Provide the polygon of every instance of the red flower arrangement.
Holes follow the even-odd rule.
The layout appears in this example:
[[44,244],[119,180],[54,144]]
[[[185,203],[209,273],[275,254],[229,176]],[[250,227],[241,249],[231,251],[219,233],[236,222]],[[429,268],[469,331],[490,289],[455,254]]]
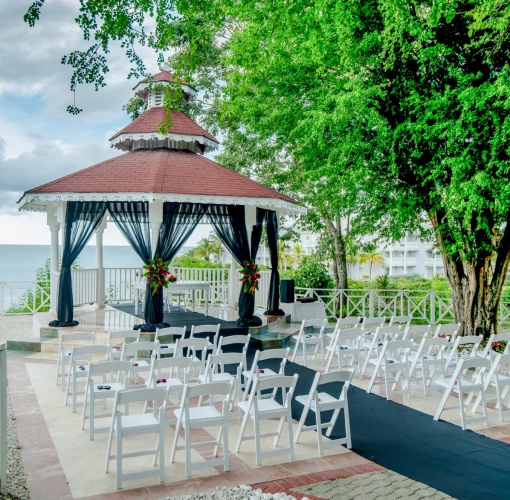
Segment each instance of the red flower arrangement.
[[149,263],[143,266],[145,270],[143,276],[147,278],[147,282],[150,286],[152,290],[152,296],[159,292],[158,291],[160,287],[167,288],[169,283],[177,281],[177,277],[171,274],[169,270],[170,261],[164,262],[160,256],[156,255],[154,259],[149,260]]
[[506,343],[498,341],[492,343],[492,348],[495,352],[503,354],[505,350],[506,346]]
[[249,293],[253,295],[259,288],[258,286],[261,275],[259,272],[259,268],[255,261],[244,261],[242,265],[242,269],[239,271],[242,275],[241,281],[243,286],[243,293]]

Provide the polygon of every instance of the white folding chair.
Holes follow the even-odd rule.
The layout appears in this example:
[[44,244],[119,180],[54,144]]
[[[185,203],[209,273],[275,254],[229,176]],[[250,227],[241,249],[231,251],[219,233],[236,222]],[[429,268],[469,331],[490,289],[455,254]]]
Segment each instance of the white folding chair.
[[112,349],[112,360],[120,360],[122,356],[122,345],[139,340],[139,331],[137,332],[132,329],[131,330],[113,331],[109,331],[108,336],[108,345],[110,345]]
[[[397,340],[391,341],[385,340],[377,360],[369,360],[370,363],[376,365],[366,392],[370,393],[374,385],[384,383],[386,391],[386,399],[390,400],[391,396],[399,394],[406,394],[411,398],[411,388],[409,376],[410,372],[409,353],[410,355],[413,346],[412,342],[408,340]],[[396,390],[396,386],[401,376],[405,377],[405,383],[402,383],[402,390]],[[382,369],[384,382],[375,381]],[[394,374],[393,380],[390,380],[390,374]]]
[[[292,362],[295,362],[297,352],[300,346],[302,347],[303,359],[303,365],[306,366],[306,357],[308,346],[315,346],[315,349],[313,359],[315,359],[320,346],[321,354],[321,361],[324,361],[324,329],[328,326],[327,319],[310,319],[308,320],[303,320],[298,334],[293,336],[295,344],[292,360]],[[312,329],[315,328],[319,328],[319,334],[307,333],[308,329]]]
[[219,336],[220,330],[220,324],[215,325],[211,324],[207,325],[193,326],[192,325],[191,330],[190,338],[208,338],[208,344],[207,349],[212,350],[212,354],[215,354],[218,343]]
[[71,353],[69,368],[68,378],[66,386],[66,392],[65,405],[68,405],[69,394],[72,393],[72,410],[74,414],[78,407],[84,403],[77,403],[77,396],[86,394],[82,391],[78,392],[78,384],[85,386],[87,380],[83,380],[88,376],[89,363],[92,359],[94,355],[98,356],[102,356],[102,360],[106,360],[110,359],[111,349],[109,345],[89,345],[87,346],[73,346]]
[[69,364],[71,357],[72,342],[88,342],[88,346],[94,343],[95,332],[76,332],[74,333],[60,333],[60,335],[57,361],[56,380],[56,385],[59,385],[59,377],[62,381],[60,390],[65,391],[66,371],[66,365]]
[[[304,406],[303,412],[297,427],[294,443],[298,443],[301,432],[312,430],[316,430],[317,436],[319,455],[323,455],[325,447],[330,446],[346,445],[348,449],[352,449],[348,403],[348,391],[353,373],[350,369],[346,371],[339,371],[322,374],[318,372],[315,375],[309,395],[297,396],[296,401]],[[326,437],[330,436],[342,409],[344,413],[346,437],[336,440],[324,441],[322,430],[327,428]],[[320,389],[320,387],[330,383],[343,384],[343,386],[338,397],[334,396],[327,392],[327,388]],[[308,426],[304,424],[310,410],[316,414],[316,424]],[[329,422],[323,422],[321,412],[333,411],[332,417]]]
[[[236,446],[236,452],[239,453],[242,441],[254,439],[256,452],[256,466],[261,465],[262,458],[288,453],[290,459],[294,460],[294,452],[292,423],[291,402],[298,379],[298,374],[291,376],[278,376],[262,378],[256,377],[253,382],[252,389],[248,399],[239,403],[240,408],[244,414]],[[273,447],[277,447],[285,422],[287,423],[289,447],[266,451],[261,451],[261,438],[268,437],[274,437]],[[279,419],[277,431],[262,433],[260,429],[260,420]],[[259,399],[258,394],[266,390],[271,390],[272,394],[281,389],[281,403],[278,402],[274,396],[266,399]],[[254,435],[245,435],[246,426],[249,419],[253,420],[254,428]]]
[[[159,348],[159,355],[173,354],[175,351],[175,343],[176,339],[184,339],[186,332],[186,327],[185,326],[181,327],[156,328],[155,340],[160,341]],[[173,340],[172,342],[161,341],[161,337],[166,337],[171,335]]]
[[402,331],[407,327],[409,326],[412,319],[413,318],[409,315],[403,315],[399,316],[391,316],[390,319],[388,327],[389,326],[400,326],[402,330]]
[[190,338],[186,339],[177,339],[174,357],[187,357],[191,358],[192,362],[193,375],[195,376],[194,372],[197,367],[199,370],[199,376],[205,373],[205,364],[207,357],[207,353],[209,342],[208,338]]
[[359,347],[365,353],[365,359],[361,373],[364,374],[367,368],[369,363],[373,364],[378,358],[381,349],[385,340],[393,340],[398,338],[401,332],[399,326],[379,326],[374,333],[370,333],[370,335],[366,335],[361,336]]
[[[175,394],[179,399],[179,404],[174,404],[169,400],[167,404],[166,410],[174,410],[180,407],[180,400],[185,386],[188,382],[192,363],[192,359],[188,357],[177,357],[156,358],[152,358],[151,368],[149,378],[149,387],[156,388],[168,388],[170,395]],[[165,423],[169,425],[173,425],[178,421],[175,419],[166,419]]]
[[[82,431],[85,427],[85,420],[89,420],[89,436],[90,440],[94,440],[95,432],[108,432],[109,427],[95,428],[95,418],[111,417],[111,412],[96,413],[96,402],[103,403],[103,409],[106,409],[106,403],[108,399],[112,399],[116,397],[116,392],[120,390],[128,390],[129,373],[132,367],[130,361],[101,361],[103,362],[90,363],[88,367],[88,371],[82,415]],[[123,373],[124,383],[115,382],[114,373]],[[99,382],[95,379],[99,377],[103,380]],[[89,415],[87,415],[87,406],[89,409]]]
[[346,327],[355,328],[359,328],[360,324],[362,318],[355,316],[348,316],[343,318],[339,318],[337,321],[333,332],[327,333],[326,332],[325,336],[331,339],[333,339],[339,329],[345,329]]
[[[116,475],[117,489],[121,489],[124,481],[155,476],[159,476],[160,483],[165,481],[164,457],[164,418],[168,396],[168,389],[162,388],[144,388],[136,390],[118,391],[116,395],[110,429],[107,449],[106,472],[108,473],[110,460],[116,460]],[[155,455],[155,465],[159,450],[159,468],[153,468],[146,470],[127,473],[123,472],[123,458]],[[123,451],[123,437],[156,434],[157,440],[154,448],[150,449],[126,452]],[[159,409],[155,404],[152,413],[144,413],[133,415],[126,415],[118,409],[122,405],[126,406],[137,403],[155,402],[163,402]],[[114,434],[116,438],[116,453],[112,455],[112,447]]]
[[[416,351],[410,353],[408,357],[411,364],[409,375],[409,381],[413,380],[415,371],[420,370],[423,384],[424,395],[427,396],[427,389],[430,385],[438,367],[441,373],[441,377],[445,376],[444,366],[446,360],[444,351],[448,344],[448,339],[444,338],[429,338],[423,337]],[[432,373],[429,371],[433,368]]]
[[[215,467],[223,465],[224,471],[229,471],[228,418],[228,410],[234,383],[230,382],[215,382],[192,386],[186,385],[184,390],[180,408],[175,411],[177,421],[171,453],[171,462],[174,463],[176,450],[185,450],[185,473],[187,478],[191,477],[192,469]],[[223,457],[202,462],[191,462],[191,449],[215,444],[214,456],[217,457],[222,438],[223,438]],[[208,427],[221,427],[216,440],[200,441],[191,441],[191,435],[192,429],[203,428]],[[213,401],[216,395],[224,396],[220,411],[213,405],[191,407],[190,400],[198,397],[200,401],[207,394]],[[181,427],[184,431],[185,445],[178,445],[179,436]]]
[[[246,380],[245,388],[242,399],[245,400],[247,397],[252,383],[255,377],[262,379],[285,374],[285,368],[290,352],[290,348],[281,348],[277,349],[271,349],[263,351],[256,351],[251,368],[252,369],[243,371],[243,376]],[[270,368],[260,366],[260,363],[270,361],[281,360],[278,371],[276,372]],[[266,394],[261,395],[261,397],[273,397],[277,390],[275,390],[272,395]]]
[[[231,411],[233,408],[235,398],[239,402],[242,395],[242,373],[245,366],[246,359],[244,353],[225,353],[223,354],[211,354],[206,361],[206,368],[204,374],[199,376],[199,381],[202,383],[221,382],[234,382],[234,392],[232,395]],[[236,374],[234,375],[224,370],[226,365],[235,365],[236,369]]]
[[[483,336],[471,336],[457,337],[448,353],[445,365],[445,371],[447,374],[449,369],[453,369],[459,361],[459,360],[464,359],[477,357],[477,352],[478,348],[483,340]],[[468,355],[459,353],[459,349],[469,345],[472,345],[472,349]],[[451,341],[448,346],[450,348]]]
[[[358,372],[359,372],[361,378],[361,366],[359,342],[360,342],[360,330],[357,328],[350,328],[346,329],[339,329],[336,336],[330,345],[326,347],[327,353],[327,363],[325,373],[329,372],[334,358],[336,355],[338,362],[338,370],[342,370],[346,364],[349,368],[354,368],[354,363],[356,360]],[[344,362],[344,358],[350,358],[350,362],[348,364]]]
[[[138,383],[139,374],[146,372],[150,372],[152,357],[159,357],[159,341],[142,341],[128,344],[123,344],[121,360],[123,361],[130,360],[132,364],[132,368],[130,371],[130,379],[134,380],[136,376],[135,382]],[[144,360],[140,358],[140,353],[146,356]],[[144,383],[147,388],[148,386],[148,381]]]
[[[487,369],[490,363],[488,359],[474,357],[460,360],[457,364],[453,375],[449,377],[437,379],[435,383],[438,388],[444,389],[444,393],[434,416],[434,420],[439,420],[443,411],[453,409],[458,407],[460,411],[462,430],[466,429],[467,424],[471,423],[484,422],[488,425],[488,413],[485,398],[484,383],[476,377],[474,372],[470,379],[466,378],[468,371],[474,369],[476,373],[482,369]],[[471,393],[479,393],[483,409],[483,417],[477,417],[471,418],[466,416],[466,404],[463,397]],[[452,393],[458,394],[458,405],[447,407],[446,405]]]
[[[510,386],[510,377],[507,372],[510,361],[510,354],[504,354],[496,353],[493,359],[489,370],[483,369],[477,374],[476,381],[483,380],[483,385],[486,398],[486,403],[495,401],[501,422],[505,422],[505,416],[510,414],[510,406],[507,402],[505,410],[505,402],[509,394]],[[471,410],[475,414],[482,400],[481,392],[479,393]],[[495,387],[496,391],[496,397],[488,399],[487,392],[489,386]],[[472,392],[466,401],[466,406],[468,406],[473,395]]]
[[[362,323],[359,327],[362,331],[363,338],[361,338],[360,347],[364,352],[365,358],[367,357],[367,351],[372,345],[373,337],[377,334],[377,329],[385,325],[386,317],[367,317],[362,319]],[[364,373],[364,370],[361,371]]]
[[404,328],[403,333],[401,337],[402,340],[411,340],[416,347],[420,344],[423,339],[429,337],[431,333],[431,329],[430,325],[409,325]]
[[241,352],[246,355],[251,337],[251,334],[241,335],[220,336],[219,339],[216,354],[223,354],[223,348],[229,346],[240,346]]
[[453,343],[457,337],[461,327],[461,324],[442,324],[437,326],[433,337],[438,337],[447,338]]

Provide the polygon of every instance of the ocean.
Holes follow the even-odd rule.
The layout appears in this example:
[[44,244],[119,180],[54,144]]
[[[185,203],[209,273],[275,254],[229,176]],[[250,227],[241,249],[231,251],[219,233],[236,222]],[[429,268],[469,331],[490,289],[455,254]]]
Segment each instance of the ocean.
[[[0,245],[0,281],[18,282],[35,280],[37,270],[44,266],[45,260],[50,257],[50,245]],[[105,268],[112,267],[122,268],[133,267],[142,267],[142,262],[131,247],[127,246],[103,246],[103,264]],[[95,246],[87,245],[78,258],[77,261],[82,268],[96,268],[96,250]],[[183,247],[180,252],[185,252],[190,247]]]

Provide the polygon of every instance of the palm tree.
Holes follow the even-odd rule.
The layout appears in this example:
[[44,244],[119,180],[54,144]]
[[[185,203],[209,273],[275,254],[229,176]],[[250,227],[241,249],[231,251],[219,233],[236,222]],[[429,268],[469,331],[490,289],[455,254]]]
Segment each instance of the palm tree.
[[278,268],[282,269],[287,269],[287,265],[292,265],[293,261],[292,256],[288,252],[289,247],[284,241],[278,240]]
[[369,244],[366,248],[365,252],[362,255],[363,261],[370,263],[369,278],[371,282],[372,267],[377,265],[377,263],[384,264],[384,259],[382,253],[378,251],[374,244]]
[[304,251],[301,245],[301,244],[298,243],[294,245],[292,252],[292,257],[293,263],[297,266],[299,265],[304,255]]
[[217,256],[218,262],[221,260],[221,256],[223,253],[223,247],[221,239],[218,237],[216,233],[212,232],[209,236],[208,238],[211,244],[212,249],[211,253]]
[[350,275],[352,271],[352,267],[356,264],[361,263],[361,256],[359,252],[359,247],[351,237],[346,240],[346,259],[348,270]]
[[202,258],[206,260],[210,260],[211,254],[214,254],[215,248],[213,243],[211,242],[210,237],[206,237],[199,241],[198,245],[194,250],[194,256],[198,258]]

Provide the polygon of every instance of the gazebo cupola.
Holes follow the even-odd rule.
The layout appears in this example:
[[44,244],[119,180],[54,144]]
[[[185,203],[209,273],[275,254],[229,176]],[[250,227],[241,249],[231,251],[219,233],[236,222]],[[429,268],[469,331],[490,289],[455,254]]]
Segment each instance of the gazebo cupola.
[[[177,80],[172,73],[164,69],[162,71],[151,77],[141,81],[133,89],[136,97],[142,98],[148,109],[140,116],[109,139],[111,146],[123,151],[132,151],[138,149],[166,148],[180,150],[189,150],[201,154],[217,149],[219,145],[219,141],[202,128],[183,112],[175,110],[169,112],[164,106],[164,97],[167,87],[174,88],[175,84],[179,84],[183,92],[183,101],[187,102],[196,95],[196,90],[186,82]],[[159,132],[160,124],[165,122],[168,118],[170,112],[171,127],[167,131],[167,135]]]

